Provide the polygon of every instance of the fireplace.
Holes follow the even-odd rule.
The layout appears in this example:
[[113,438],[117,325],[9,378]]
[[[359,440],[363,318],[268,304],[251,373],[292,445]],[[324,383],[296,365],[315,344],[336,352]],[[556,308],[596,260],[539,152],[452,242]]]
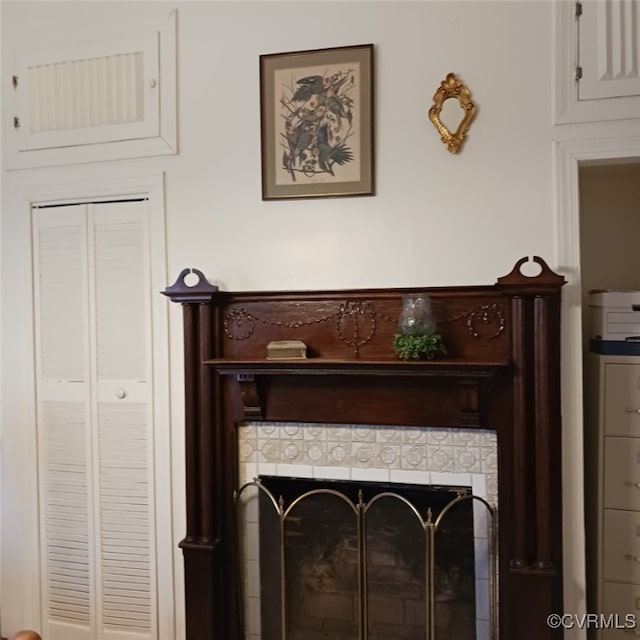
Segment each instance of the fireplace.
[[[236,497],[238,524],[239,567],[243,637],[252,640],[360,640],[444,640],[454,637],[460,640],[490,640],[489,629],[495,629],[495,538],[493,526],[494,510],[467,487],[310,479],[266,476],[243,485]],[[491,589],[485,588],[491,576]],[[481,516],[474,521],[474,510]]]
[[[406,432],[457,429],[468,432],[492,431],[497,440],[499,611],[498,640],[542,640],[561,636],[561,631],[549,629],[545,620],[550,613],[562,612],[562,564],[559,384],[559,296],[564,279],[551,271],[541,258],[534,258],[541,272],[532,278],[521,273],[525,258],[492,286],[301,292],[219,292],[198,270],[185,270],[164,293],[183,305],[185,342],[187,531],[184,540],[187,639],[241,640],[238,576],[234,492],[240,485],[240,433],[245,423],[305,425],[305,433],[319,425],[383,426]],[[428,293],[449,353],[444,361],[410,363],[397,361],[391,347],[403,294]],[[301,361],[266,360],[268,342],[295,338],[307,344],[309,358]],[[423,463],[425,446],[411,447],[409,459]],[[200,281],[191,287],[184,280],[193,271]],[[385,450],[388,461],[393,450],[402,452],[402,446]],[[307,448],[307,454],[321,453],[321,447]]]
[[[384,487],[390,490],[408,487],[431,496],[430,486],[444,490],[445,501],[461,489],[497,508],[497,441],[495,431],[459,428],[425,428],[401,426],[270,423],[241,423],[238,429],[239,483],[244,485],[257,477],[279,478],[284,475],[297,477],[299,482],[321,482],[321,486],[342,486],[349,481],[355,487],[367,486]],[[473,506],[473,530],[467,541],[473,540],[473,567],[462,575],[475,577],[473,589],[477,599],[475,617],[467,616],[466,629],[472,628],[475,640],[489,640],[492,627],[492,606],[496,600],[490,578],[496,576],[495,568],[489,569],[494,558],[490,555],[491,541],[487,509],[479,499]],[[244,606],[246,636],[251,640],[265,639],[260,624],[261,604],[259,582],[252,577]],[[456,613],[455,621],[459,622],[469,611],[458,612],[457,603],[440,592],[437,596],[438,615],[435,636],[448,632],[446,618]],[[251,523],[250,536],[251,576],[260,575],[258,519]],[[406,614],[423,618],[425,600],[423,596]],[[398,606],[389,605],[383,609],[386,621],[398,620]],[[278,484],[268,484],[277,496],[281,492],[289,500],[292,496]],[[421,515],[425,516],[429,501],[415,500]],[[433,520],[437,516],[441,499],[433,501]],[[446,578],[436,576],[436,591]],[[456,628],[456,637],[463,637],[461,628]],[[350,499],[355,502],[357,497],[351,490]],[[403,636],[394,631],[394,640]],[[302,485],[310,490],[314,484]]]

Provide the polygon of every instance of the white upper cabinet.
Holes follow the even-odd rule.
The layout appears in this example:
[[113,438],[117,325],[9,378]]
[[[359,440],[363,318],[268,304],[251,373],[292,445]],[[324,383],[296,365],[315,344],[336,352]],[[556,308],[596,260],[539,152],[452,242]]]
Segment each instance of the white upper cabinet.
[[584,2],[581,8],[582,14],[578,18],[579,44],[579,65],[578,96],[579,100],[587,100],[633,96],[640,96],[640,0],[600,0],[596,2]]
[[556,9],[557,76],[556,81],[556,123],[600,121],[634,118],[640,118],[640,0],[587,0],[580,2],[557,2]]
[[7,137],[9,152],[6,165],[12,169],[175,153],[177,149],[176,136],[176,86],[175,11],[159,31],[15,53],[14,71],[11,79],[13,98],[12,126]]

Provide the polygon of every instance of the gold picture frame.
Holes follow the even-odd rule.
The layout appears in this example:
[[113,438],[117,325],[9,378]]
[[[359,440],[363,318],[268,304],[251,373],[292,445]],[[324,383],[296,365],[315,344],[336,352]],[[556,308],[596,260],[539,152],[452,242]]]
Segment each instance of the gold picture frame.
[[[429,110],[428,115],[441,137],[442,141],[453,155],[459,152],[476,111],[476,106],[471,100],[470,91],[459,79],[454,73],[449,73],[440,85],[433,97],[434,103]],[[444,102],[449,99],[457,99],[463,112],[462,118],[455,132],[450,131],[440,118]]]
[[367,44],[325,49],[260,55],[260,68],[262,200],[369,195],[374,195],[373,76],[373,44]]

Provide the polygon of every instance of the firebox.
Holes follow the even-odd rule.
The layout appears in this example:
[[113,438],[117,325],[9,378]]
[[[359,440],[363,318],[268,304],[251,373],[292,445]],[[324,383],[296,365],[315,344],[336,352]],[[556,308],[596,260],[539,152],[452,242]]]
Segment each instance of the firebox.
[[[488,640],[497,636],[494,508],[483,499],[472,495],[470,487],[434,486],[263,476],[243,485],[236,494],[238,525],[239,570],[243,635],[248,640],[405,640]],[[490,565],[490,590],[476,590],[476,566]],[[474,522],[474,510],[484,509],[483,517]],[[482,539],[490,544],[476,544]]]

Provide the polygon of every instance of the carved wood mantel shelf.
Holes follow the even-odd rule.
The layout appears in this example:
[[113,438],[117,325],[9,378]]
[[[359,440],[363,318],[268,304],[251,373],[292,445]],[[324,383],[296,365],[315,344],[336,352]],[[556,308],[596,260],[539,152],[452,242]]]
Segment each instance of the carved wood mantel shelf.
[[[372,421],[382,415],[379,404],[393,402],[402,406],[391,417],[393,424],[414,425],[423,425],[427,403],[437,402],[439,409],[430,411],[430,426],[482,427],[479,408],[482,382],[493,377],[497,369],[508,367],[508,363],[476,363],[448,361],[416,362],[345,360],[337,361],[316,358],[307,360],[287,361],[257,361],[216,359],[204,361],[222,375],[235,375],[239,393],[236,406],[239,410],[235,417],[237,421],[250,419],[308,421],[312,406],[314,421],[338,423],[358,423],[363,421],[364,415],[371,415]],[[343,394],[344,376],[360,378],[363,395],[361,403],[356,395],[357,386],[352,381],[352,405],[345,407],[335,402]],[[424,378],[454,380],[456,384],[432,385],[419,384],[418,390],[410,381]],[[323,376],[324,380],[320,387],[315,380],[295,382],[295,378]],[[375,388],[381,386],[381,380],[387,392],[372,397]],[[306,397],[304,389],[308,389],[313,398]],[[278,400],[285,403],[284,407],[277,407]],[[393,395],[392,399],[388,397],[389,389]],[[289,385],[284,384],[291,377]]]
[[[297,292],[220,292],[198,270],[186,270],[163,293],[183,305],[186,397],[185,414],[187,529],[184,541],[187,640],[240,640],[237,623],[237,603],[234,558],[233,492],[238,482],[237,425],[247,419],[255,420],[437,427],[455,426],[496,430],[498,440],[499,544],[499,640],[543,640],[563,635],[545,624],[548,613],[562,612],[562,566],[559,359],[560,289],[565,279],[551,271],[542,259],[535,257],[541,273],[531,278],[520,271],[527,259],[521,259],[510,273],[489,286]],[[391,348],[403,293],[428,293],[450,357],[432,362],[398,362]],[[294,338],[306,343],[310,357],[305,360],[266,360],[268,342]],[[187,286],[188,273],[195,273],[199,281],[195,286]]]

